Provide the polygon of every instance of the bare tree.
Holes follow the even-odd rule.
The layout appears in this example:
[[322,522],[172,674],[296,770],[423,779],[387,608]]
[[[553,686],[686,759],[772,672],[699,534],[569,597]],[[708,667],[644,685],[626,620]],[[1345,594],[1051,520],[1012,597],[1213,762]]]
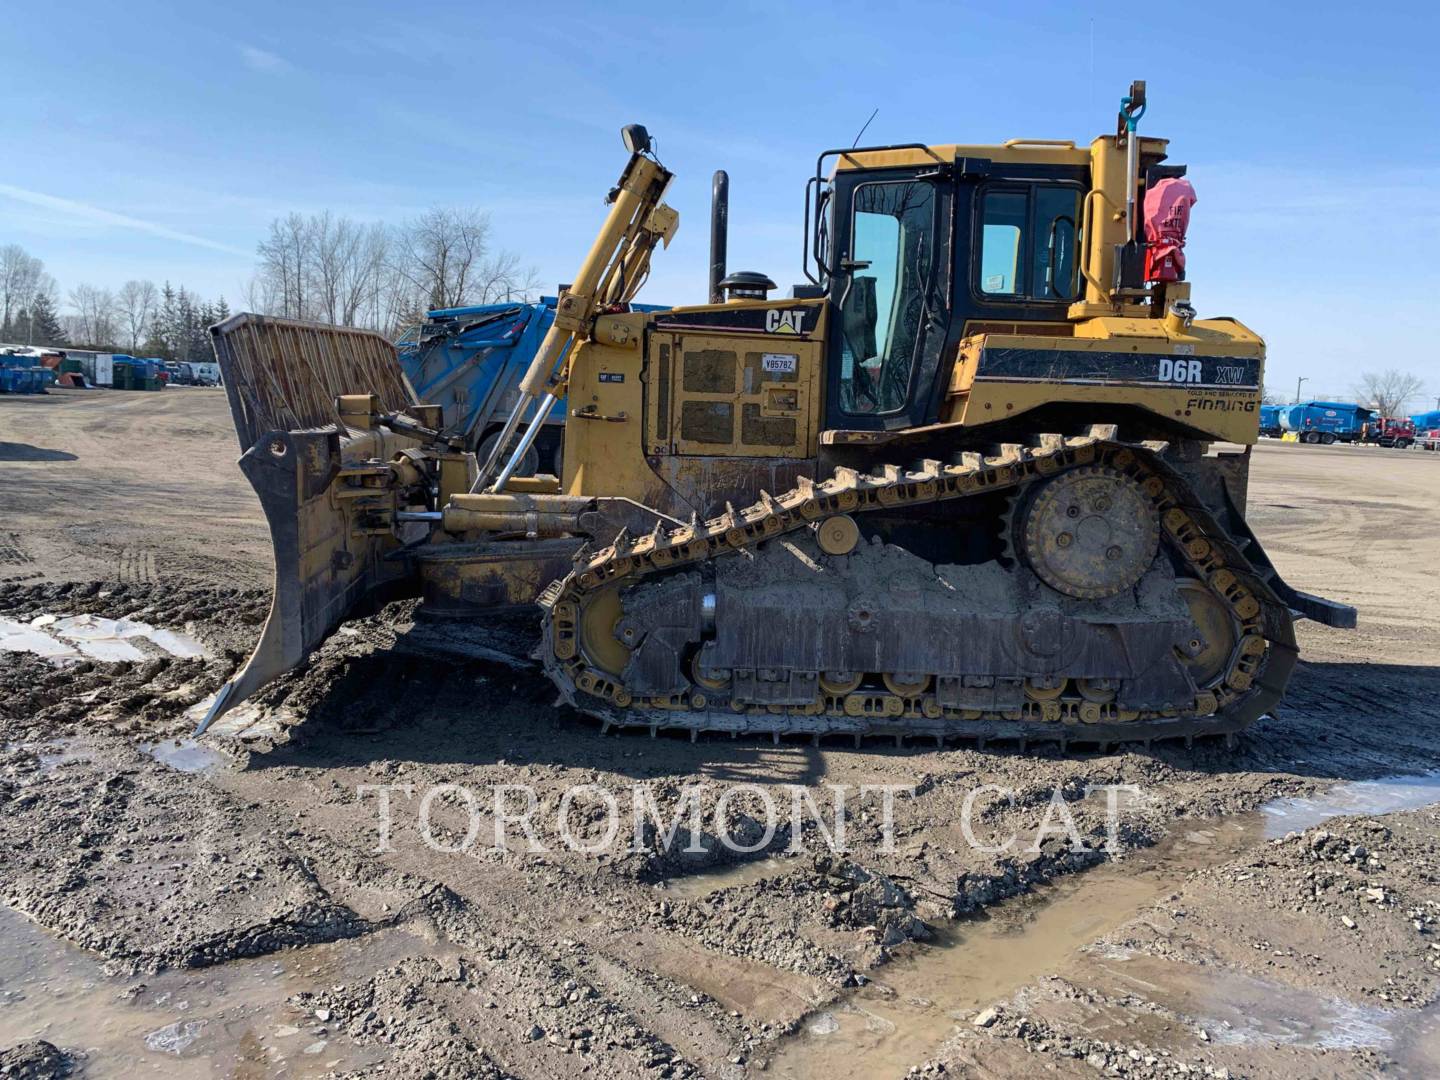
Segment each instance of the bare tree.
[[259,266],[246,291],[251,310],[291,317],[321,320],[343,325],[365,325],[391,335],[429,309],[525,298],[538,291],[534,269],[522,266],[517,254],[489,250],[489,218],[477,209],[436,208],[396,229],[379,223],[367,225],[326,212],[306,217],[295,213],[272,222],[268,237],[258,245]]
[[21,246],[12,244],[0,248],[0,328],[10,328],[12,317],[22,308],[28,307],[48,276],[44,273],[42,260],[30,255]]
[[387,258],[377,269],[377,287],[366,308],[363,317],[364,325],[392,336],[405,327],[420,320],[427,306],[423,294],[393,260]]
[[1354,390],[1360,403],[1375,408],[1384,416],[1401,416],[1407,400],[1418,394],[1423,385],[1423,380],[1412,373],[1390,368],[1382,372],[1365,372]]
[[123,285],[116,297],[116,301],[129,350],[133,353],[140,348],[157,305],[159,296],[157,288],[152,281],[130,280]]
[[513,300],[530,300],[540,288],[535,268],[522,266],[518,254],[506,251],[500,251],[485,260],[475,274],[474,297],[476,303],[494,303]]
[[244,293],[246,310],[261,314],[269,314],[276,313],[280,306],[280,290],[271,276],[263,268],[253,274],[245,286]]
[[269,236],[258,245],[262,273],[269,281],[278,301],[278,309],[269,312],[292,318],[308,318],[313,314],[309,305],[308,285],[311,274],[309,264],[313,251],[313,236],[312,221],[297,213],[292,213],[285,218],[272,220]]
[[316,318],[333,324],[341,323],[340,310],[342,306],[341,295],[358,242],[357,231],[353,222],[345,218],[334,218],[328,210],[309,220],[310,245],[310,257],[303,268],[309,280],[309,291]]
[[381,224],[366,226],[344,217],[334,219],[328,211],[310,219],[312,247],[309,271],[311,280],[309,289],[316,317],[337,325],[355,325],[374,292],[382,286],[382,274],[390,249],[389,231]]
[[70,338],[77,344],[104,346],[114,344],[118,337],[117,328],[119,310],[115,295],[108,290],[82,283],[70,291],[69,302],[75,310],[74,322],[70,324]]
[[397,255],[399,268],[424,296],[426,304],[433,309],[459,306],[471,298],[472,276],[480,266],[488,250],[489,216],[475,209],[454,209],[437,207],[408,222],[401,229]]

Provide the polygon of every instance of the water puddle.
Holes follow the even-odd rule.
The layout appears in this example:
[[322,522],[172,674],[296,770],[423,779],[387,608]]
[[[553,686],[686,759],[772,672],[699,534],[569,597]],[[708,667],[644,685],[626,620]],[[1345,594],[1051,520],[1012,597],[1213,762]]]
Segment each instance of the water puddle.
[[80,762],[90,762],[93,758],[83,739],[74,736],[48,740],[36,755],[41,771],[47,773],[71,763]]
[[799,866],[800,862],[771,857],[754,861],[724,865],[665,879],[665,891],[668,895],[683,899],[702,899],[721,890],[783,876],[792,872]]
[[1316,796],[1278,799],[1263,806],[1261,812],[1265,818],[1265,834],[1267,838],[1283,836],[1292,831],[1304,831],[1333,817],[1349,815],[1380,815],[1440,803],[1440,771],[1417,775],[1397,776],[1339,784]]
[[207,773],[227,767],[230,763],[227,757],[215,749],[188,738],[179,738],[156,743],[141,744],[140,749],[156,760],[178,771],[186,773]]
[[187,634],[128,619],[110,619],[92,615],[60,616],[42,613],[26,622],[0,617],[0,651],[32,653],[59,664],[77,662],[85,658],[106,662],[135,661],[156,655],[167,655],[185,659],[206,657],[205,649],[199,641]]
[[38,1038],[84,1055],[87,1074],[99,1076],[151,1075],[183,1078],[285,1076],[306,1077],[373,1068],[385,1062],[386,1051],[355,1044],[342,1030],[288,1004],[287,999],[301,991],[317,992],[361,979],[427,946],[401,929],[388,930],[354,941],[312,946],[265,958],[235,961],[212,968],[124,978],[105,976],[98,957],[58,940],[11,909],[0,907],[0,1048]]

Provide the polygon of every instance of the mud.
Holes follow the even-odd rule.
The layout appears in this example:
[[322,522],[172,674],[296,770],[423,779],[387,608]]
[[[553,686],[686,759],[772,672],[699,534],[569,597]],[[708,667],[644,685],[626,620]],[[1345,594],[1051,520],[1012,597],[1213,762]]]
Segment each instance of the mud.
[[[479,627],[431,620],[405,602],[351,622],[232,722],[195,745],[185,741],[204,702],[241,663],[268,606],[264,523],[238,472],[221,396],[165,393],[57,393],[41,406],[0,398],[0,438],[72,454],[7,462],[6,529],[0,540],[0,617],[97,615],[193,635],[208,656],[57,665],[35,655],[0,654],[0,1026],[4,1062],[64,1060],[102,1077],[158,1066],[187,1075],[677,1076],[977,1074],[1289,1076],[1435,1072],[1440,855],[1428,780],[1400,780],[1327,797],[1337,785],[1440,771],[1434,648],[1440,641],[1432,454],[1266,445],[1256,452],[1250,519],[1292,584],[1360,606],[1362,629],[1349,634],[1301,624],[1302,661],[1286,705],[1228,750],[1219,742],[1075,755],[868,743],[862,746],[610,735],[563,707],[527,659],[534,624],[501,618]],[[706,830],[692,852],[643,827],[637,840],[591,854],[566,848],[557,811],[567,789],[583,783],[608,790],[627,807],[637,788],[672,816],[695,785]],[[766,836],[755,791],[731,801],[733,832],[755,851],[737,854],[715,839],[716,804],[735,785],[815,795],[897,784],[892,849],[876,794],[846,804],[846,852],[829,852],[818,822]],[[423,843],[418,794],[448,782],[480,792],[479,844],[451,854]],[[539,852],[520,841],[494,846],[490,791],[510,783],[534,788]],[[432,804],[431,835],[454,847],[468,831],[464,803],[450,795]],[[1135,784],[1109,852],[1103,809],[1088,787]],[[417,797],[396,796],[388,845],[381,842],[376,800],[359,787],[413,783]],[[961,828],[965,794],[986,783],[1015,793],[978,801],[974,831],[995,852],[972,847]],[[1084,843],[1036,835],[1058,790]],[[569,825],[589,839],[604,826],[592,797],[574,805]],[[1403,526],[1377,530],[1369,519],[1380,505],[1401,508]],[[155,452],[129,453],[142,430]]]

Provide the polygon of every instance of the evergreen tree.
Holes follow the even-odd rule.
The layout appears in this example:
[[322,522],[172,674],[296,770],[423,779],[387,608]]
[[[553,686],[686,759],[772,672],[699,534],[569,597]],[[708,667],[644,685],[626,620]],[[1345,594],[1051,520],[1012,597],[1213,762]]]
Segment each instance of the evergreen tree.
[[61,326],[52,301],[46,293],[39,293],[25,310],[18,314],[13,324],[16,336],[16,341],[39,346],[63,346],[67,344],[66,334]]
[[169,360],[179,359],[175,347],[179,337],[178,330],[179,313],[177,293],[167,280],[161,291],[161,301],[151,323],[149,338],[145,344],[145,354]]

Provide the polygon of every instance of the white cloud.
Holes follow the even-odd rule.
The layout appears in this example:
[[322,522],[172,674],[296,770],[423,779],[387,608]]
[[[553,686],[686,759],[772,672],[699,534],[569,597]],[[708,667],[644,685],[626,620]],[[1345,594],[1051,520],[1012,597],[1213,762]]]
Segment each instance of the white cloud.
[[88,204],[6,184],[0,184],[0,198],[8,198],[58,214],[61,218],[76,222],[138,231],[165,239],[235,255],[250,257],[251,252],[153,222],[118,213]]
[[289,68],[290,64],[277,54],[249,45],[240,45],[239,49],[241,57],[246,66],[256,71],[267,72],[281,71]]

